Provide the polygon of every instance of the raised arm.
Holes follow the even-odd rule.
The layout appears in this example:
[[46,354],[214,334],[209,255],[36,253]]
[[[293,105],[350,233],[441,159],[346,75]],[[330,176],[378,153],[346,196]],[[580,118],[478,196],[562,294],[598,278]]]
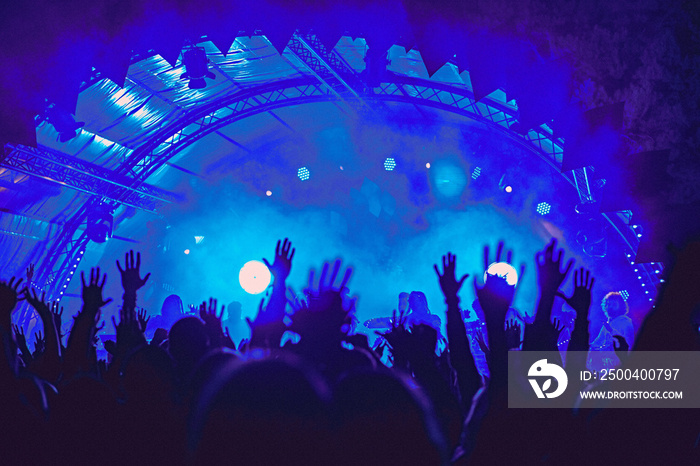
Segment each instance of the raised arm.
[[125,266],[123,269],[118,259],[116,262],[117,267],[121,275],[122,286],[124,291],[121,320],[129,322],[137,322],[136,303],[136,297],[137,291],[145,285],[150,276],[150,272],[141,279],[140,272],[141,258],[138,252],[134,258],[134,251],[130,250],[125,256]]
[[93,347],[92,343],[95,333],[95,328],[101,308],[112,301],[111,297],[105,300],[102,295],[104,286],[106,282],[106,274],[101,275],[99,268],[91,268],[89,280],[86,284],[84,273],[81,273],[83,307],[81,311],[74,319],[74,324],[68,340],[64,361],[72,371],[85,371],[90,369],[90,354]]
[[481,379],[470,351],[470,348],[465,326],[459,306],[460,299],[458,293],[464,282],[470,276],[466,273],[458,281],[455,274],[456,270],[456,258],[454,254],[449,253],[442,258],[442,274],[436,264],[434,266],[447,307],[446,316],[447,320],[446,324],[449,347],[449,355],[451,364],[456,371],[463,407],[469,406],[474,395],[480,387]]
[[286,280],[290,273],[292,265],[292,261],[295,251],[290,240],[285,237],[284,241],[278,240],[275,251],[275,257],[272,265],[264,258],[262,259],[271,272],[274,277],[273,290],[266,310],[273,313],[281,318],[284,316],[284,310],[287,302],[286,295]]

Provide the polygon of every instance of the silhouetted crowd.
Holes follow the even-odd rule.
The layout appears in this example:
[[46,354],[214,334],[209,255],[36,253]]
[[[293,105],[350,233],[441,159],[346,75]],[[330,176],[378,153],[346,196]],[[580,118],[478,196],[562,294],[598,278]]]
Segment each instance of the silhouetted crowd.
[[[399,309],[389,321],[389,326],[372,346],[366,335],[354,332],[355,299],[349,293],[350,272],[339,261],[324,264],[318,276],[312,270],[304,300],[288,296],[286,282],[295,252],[287,238],[277,244],[274,260],[267,264],[274,278],[271,292],[250,324],[250,338],[235,343],[222,323],[223,310],[213,298],[201,304],[197,316],[166,312],[151,318],[137,306],[137,294],[150,277],[141,273],[140,255],[131,251],[117,266],[124,292],[118,318],[113,318],[117,339],[105,342],[108,360],[99,359],[96,348],[102,307],[112,300],[102,295],[107,275],[98,268],[91,269],[89,278],[82,274],[82,307],[73,318],[56,303],[48,303],[22,278],[0,282],[0,325],[5,356],[0,357],[0,464],[90,464],[390,465],[505,464],[700,464],[700,415],[692,409],[593,409],[573,398],[570,409],[508,409],[508,352],[513,349],[559,351],[563,325],[551,316],[555,300],[561,298],[574,310],[565,360],[567,367],[585,368],[590,341],[589,314],[594,278],[584,268],[575,269],[553,239],[535,258],[539,297],[532,322],[517,323],[507,317],[516,289],[499,276],[490,276],[482,286],[475,281],[473,290],[480,307],[483,332],[475,335],[489,371],[479,371],[465,323],[470,311],[460,304],[459,293],[468,277],[456,275],[457,258],[449,252],[434,269],[446,304],[432,319]],[[700,243],[692,243],[678,254],[652,312],[636,336],[632,350],[699,350]],[[13,312],[24,299],[43,322],[31,352],[22,326],[13,325]],[[611,335],[621,365],[627,360],[630,336]],[[570,274],[574,282],[574,293],[567,297],[560,290]],[[73,319],[69,334],[61,335],[64,319]],[[497,248],[496,261],[506,257],[502,242]],[[434,321],[446,323],[444,339]],[[485,267],[492,261],[485,247]]]

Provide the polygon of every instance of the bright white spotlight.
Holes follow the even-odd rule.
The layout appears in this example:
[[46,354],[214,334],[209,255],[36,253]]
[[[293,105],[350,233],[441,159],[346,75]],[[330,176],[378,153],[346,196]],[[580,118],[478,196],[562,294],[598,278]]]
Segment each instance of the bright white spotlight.
[[514,286],[518,283],[518,276],[517,272],[514,267],[510,264],[506,262],[497,262],[493,263],[489,266],[484,274],[484,281],[486,281],[488,275],[498,276],[499,277],[504,278],[509,285]]
[[389,157],[385,159],[384,163],[384,167],[386,171],[393,171],[396,166],[396,162],[394,158],[390,157]]
[[255,260],[251,260],[244,264],[239,273],[239,282],[242,288],[249,294],[259,294],[265,291],[271,282],[271,273],[263,262]]

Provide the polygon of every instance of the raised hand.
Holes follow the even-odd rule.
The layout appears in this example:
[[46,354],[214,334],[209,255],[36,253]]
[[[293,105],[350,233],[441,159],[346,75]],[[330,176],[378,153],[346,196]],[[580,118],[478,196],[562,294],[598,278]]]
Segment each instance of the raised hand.
[[15,335],[15,340],[20,347],[22,344],[26,344],[26,337],[22,328],[23,327],[13,324],[12,326],[14,337]]
[[575,270],[574,275],[574,282],[575,286],[573,294],[570,298],[561,293],[562,292],[557,291],[556,295],[564,299],[577,313],[577,320],[584,316],[587,318],[591,302],[591,292],[595,279],[591,275],[589,271],[582,267],[578,270]]
[[202,303],[199,308],[199,316],[204,321],[206,330],[210,340],[210,345],[213,347],[219,347],[223,345],[225,341],[225,336],[223,332],[221,320],[226,306],[222,306],[221,312],[217,314],[217,300],[213,298],[210,298],[208,308],[206,302]]
[[484,336],[481,330],[478,330],[475,334],[475,338],[481,350],[487,357],[488,358],[490,354],[490,351],[485,341]]
[[45,349],[45,340],[42,335],[42,331],[38,331],[35,335],[35,351],[33,355],[38,356],[44,353]]
[[521,334],[521,326],[515,319],[510,319],[506,324],[506,328],[505,330],[507,346],[509,350],[512,349],[519,348],[522,342],[520,338]]
[[458,293],[463,283],[469,276],[469,274],[464,274],[458,281],[455,276],[456,266],[456,256],[448,251],[447,255],[442,257],[443,273],[441,274],[437,265],[434,265],[434,269],[438,277],[440,286],[447,301],[448,300],[458,298]]
[[[504,242],[500,241],[497,246],[497,250],[495,258],[493,261],[490,258],[490,250],[488,244],[484,248],[484,271],[486,271],[491,264],[495,262],[502,262],[502,258],[504,247]],[[513,250],[508,250],[504,259],[504,261],[512,265],[513,255]],[[520,281],[525,271],[525,263],[521,263],[519,278]]]
[[346,286],[350,279],[352,274],[352,268],[348,267],[345,271],[340,286],[336,286],[336,282],[342,263],[338,258],[333,265],[333,270],[330,276],[328,274],[330,267],[330,263],[324,263],[321,274],[317,291],[314,286],[314,271],[311,269],[309,276],[309,284],[308,288],[304,290],[307,295],[318,295],[324,292],[333,291],[340,293],[341,292],[346,292],[347,290]]
[[111,298],[104,300],[102,295],[106,280],[106,274],[102,274],[102,280],[100,283],[100,267],[95,268],[91,268],[89,282],[86,284],[84,272],[81,272],[82,292],[83,303],[85,308],[95,312],[105,305],[111,302]]
[[285,238],[283,244],[281,240],[278,240],[275,251],[275,257],[272,265],[264,258],[262,259],[266,266],[268,267],[275,278],[276,282],[279,281],[284,282],[289,275],[292,265],[292,261],[295,251],[292,247],[291,241]]
[[0,313],[6,321],[14,309],[18,301],[20,301],[25,298],[19,294],[18,289],[23,280],[21,278],[15,282],[16,277],[12,277],[8,282],[0,281]]
[[542,293],[555,293],[564,281],[573,265],[575,260],[570,259],[567,263],[563,271],[561,270],[564,252],[563,249],[556,252],[557,240],[553,238],[543,251],[538,252],[535,256],[538,270],[538,282]]
[[31,264],[27,267],[26,272],[27,284],[30,284],[32,281],[34,274],[34,269],[35,265],[33,263],[29,263]]
[[[46,322],[45,318],[46,319],[51,313],[49,306],[45,301],[45,292],[42,292],[41,298],[39,299],[35,291],[24,288],[24,297],[27,301],[37,312],[44,322]],[[50,317],[53,319],[53,316]]]
[[146,332],[147,325],[151,317],[149,317],[146,309],[140,308],[137,315],[138,323],[139,327],[142,333]]
[[121,276],[122,282],[122,286],[125,292],[131,292],[135,293],[138,289],[144,286],[150,276],[150,273],[146,274],[142,279],[140,276],[140,263],[141,265],[140,253],[137,253],[135,260],[134,257],[134,251],[130,249],[130,252],[125,254],[125,266],[123,270],[120,263],[117,259],[116,264]]
[[199,307],[198,311],[200,318],[204,321],[206,325],[210,325],[216,327],[221,328],[221,322],[223,314],[225,310],[225,306],[222,306],[221,311],[217,316],[217,300],[213,298],[210,298],[208,308],[206,301],[202,302]]

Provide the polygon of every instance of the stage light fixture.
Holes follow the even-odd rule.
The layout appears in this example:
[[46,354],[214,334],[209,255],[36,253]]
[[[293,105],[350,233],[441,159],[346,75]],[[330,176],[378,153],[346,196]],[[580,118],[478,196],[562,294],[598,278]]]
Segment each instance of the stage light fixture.
[[623,290],[619,292],[621,293],[620,294],[625,301],[629,299],[629,292],[627,290]]
[[309,179],[310,177],[310,172],[307,167],[302,167],[298,169],[298,176],[300,180],[305,181]]
[[195,242],[197,244],[201,244],[203,242],[204,238],[204,236],[194,236]]
[[491,264],[487,269],[484,274],[484,281],[486,281],[489,275],[496,276],[504,278],[509,285],[514,286],[518,283],[518,274],[514,267],[510,264],[506,262],[497,262]]
[[384,167],[386,171],[393,171],[396,166],[396,162],[394,158],[390,157],[389,157],[385,159],[384,163]]
[[509,185],[505,187],[505,192],[510,193],[512,192],[513,188]]
[[189,255],[190,254],[190,250],[189,249],[185,249],[184,252],[185,255]]
[[250,294],[259,294],[265,291],[271,282],[271,274],[268,268],[263,262],[255,260],[247,261],[239,271],[239,282],[244,291]]
[[189,79],[188,88],[193,89],[202,89],[206,87],[206,83],[205,78],[215,79],[216,77],[212,72],[208,70],[208,61],[205,49],[201,47],[191,47],[184,52],[183,61],[186,71],[181,77],[181,79]]
[[430,163],[426,163],[426,167],[428,170],[431,166],[431,164]]
[[481,168],[477,166],[472,172],[471,174],[471,178],[475,180],[476,179],[481,175],[482,168],[481,170]]
[[546,202],[540,202],[537,206],[536,211],[537,209],[537,213],[543,216],[548,214],[550,212],[551,208],[550,204]]
[[113,219],[112,215],[109,211],[98,208],[91,211],[88,215],[86,229],[86,234],[89,240],[98,243],[104,243],[112,236],[113,224]]
[[272,191],[268,190],[267,192],[266,190],[266,196],[272,196]]

